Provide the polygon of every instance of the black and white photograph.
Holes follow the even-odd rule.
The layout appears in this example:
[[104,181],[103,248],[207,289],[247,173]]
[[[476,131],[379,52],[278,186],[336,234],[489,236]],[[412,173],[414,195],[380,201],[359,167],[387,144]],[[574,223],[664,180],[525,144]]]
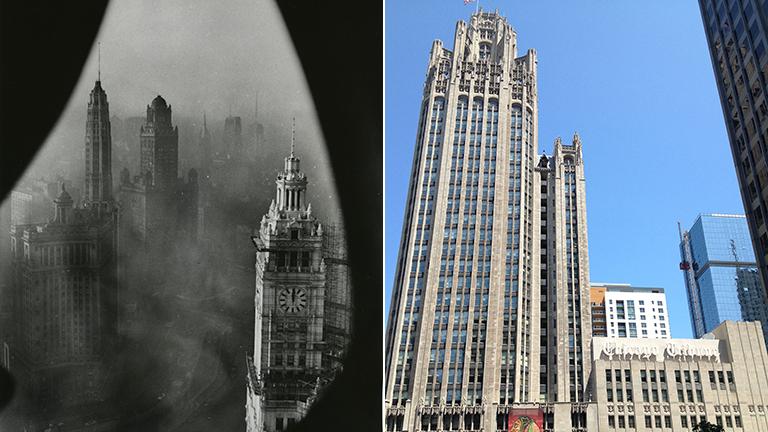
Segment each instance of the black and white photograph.
[[[38,35],[13,41],[26,47],[4,51],[3,86],[20,87],[14,76],[36,81],[38,75],[5,66],[12,60],[22,63],[37,42],[47,49],[82,50],[82,61],[71,60],[76,71],[58,111],[36,126],[39,143],[19,131],[10,136],[8,116],[2,124],[3,200],[0,209],[0,294],[0,430],[24,432],[111,431],[268,431],[324,429],[329,419],[356,406],[351,398],[368,407],[348,416],[346,422],[379,424],[380,400],[376,373],[366,390],[349,386],[364,363],[353,359],[370,354],[373,371],[380,370],[381,340],[380,242],[381,230],[381,52],[372,51],[369,61],[379,65],[368,85],[369,111],[360,110],[357,92],[338,88],[339,84],[362,86],[359,79],[328,79],[312,56],[317,45],[338,46],[341,32],[316,33],[328,22],[323,15],[345,16],[338,5],[313,16],[311,6],[297,11],[295,3],[267,0],[161,1],[103,1],[101,17],[93,9],[86,42],[57,41],[52,21],[77,25],[77,8],[4,6],[4,12],[32,17],[40,27],[24,30]],[[35,111],[11,106],[13,92],[3,96],[3,112],[24,110],[27,117],[36,117]],[[57,67],[42,51],[35,58],[49,65],[42,75],[57,75]],[[356,101],[330,100],[324,92],[333,90]],[[40,147],[24,157],[14,146]],[[363,43],[381,44],[380,33],[375,33]],[[347,57],[336,48],[326,61]],[[366,301],[375,313],[355,306]],[[21,169],[12,179],[10,166]],[[346,122],[359,125],[341,130]],[[334,422],[345,431],[344,420]]]

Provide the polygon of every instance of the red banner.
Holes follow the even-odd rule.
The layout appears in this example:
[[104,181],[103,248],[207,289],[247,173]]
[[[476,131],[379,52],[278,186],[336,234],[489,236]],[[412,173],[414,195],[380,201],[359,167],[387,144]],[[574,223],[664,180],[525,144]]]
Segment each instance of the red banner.
[[543,411],[540,409],[513,409],[509,412],[508,423],[508,432],[541,432],[544,430]]

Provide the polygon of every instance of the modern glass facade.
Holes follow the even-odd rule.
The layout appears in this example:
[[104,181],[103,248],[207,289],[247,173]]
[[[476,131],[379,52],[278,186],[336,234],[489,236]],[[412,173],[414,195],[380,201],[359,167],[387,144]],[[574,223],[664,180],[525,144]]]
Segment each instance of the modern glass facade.
[[[746,216],[746,221],[753,241],[744,243],[754,249],[754,260],[761,275],[763,290],[768,286],[768,226],[765,221],[768,216],[768,164],[765,157],[768,147],[768,76],[768,0],[699,0],[700,9],[714,71]],[[727,276],[712,275],[713,280]]]
[[[764,330],[768,330],[768,311],[745,217],[737,215],[705,214],[699,216],[689,231],[683,234],[681,249],[683,264],[680,266],[694,278],[686,277],[694,332],[697,337],[711,331],[725,320],[742,321],[762,321]],[[690,251],[690,256],[686,259],[686,250]]]

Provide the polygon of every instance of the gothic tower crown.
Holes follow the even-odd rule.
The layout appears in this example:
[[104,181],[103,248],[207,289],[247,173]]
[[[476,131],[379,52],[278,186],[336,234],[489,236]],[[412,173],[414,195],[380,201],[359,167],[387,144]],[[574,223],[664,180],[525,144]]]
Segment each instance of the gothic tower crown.
[[291,149],[290,153],[284,160],[284,170],[277,175],[276,183],[277,185],[277,193],[275,207],[278,212],[297,217],[307,218],[311,212],[311,206],[307,203],[306,194],[308,180],[305,175],[300,169],[300,160],[295,154],[295,118],[292,132]]

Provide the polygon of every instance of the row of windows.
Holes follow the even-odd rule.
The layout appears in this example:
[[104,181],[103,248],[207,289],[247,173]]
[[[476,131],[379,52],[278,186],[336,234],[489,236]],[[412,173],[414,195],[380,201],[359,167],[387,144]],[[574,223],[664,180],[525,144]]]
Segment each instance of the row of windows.
[[[611,322],[610,325],[612,335],[617,335],[617,328],[618,330],[618,337],[627,337],[634,338],[638,336],[637,329],[637,324],[633,322],[628,323],[617,323]],[[654,329],[654,334],[659,335],[666,336],[667,332],[665,323],[654,323],[654,327],[658,326],[663,330]],[[641,337],[648,337],[649,334],[646,328],[647,324],[643,322],[641,325]],[[629,327],[629,334],[627,331],[627,324]],[[611,314],[611,319],[614,319]],[[644,319],[644,316],[640,316]]]
[[[451,430],[478,431],[482,430],[481,419],[481,414],[447,414],[441,416],[437,414],[426,414],[421,416],[421,431],[446,431]],[[387,429],[390,430],[399,430],[397,429]]]
[[[495,180],[495,136],[498,120],[498,106],[492,102],[489,106],[486,132],[490,132],[491,136],[486,136],[481,209],[480,225],[478,229],[480,244],[476,268],[481,271],[475,296],[475,310],[482,317],[487,313],[489,277],[482,277],[482,272],[488,274],[490,270],[490,238],[485,245],[485,234],[492,229],[492,209],[488,203],[493,201],[493,191],[490,186]],[[478,206],[477,199],[479,176],[480,136],[473,133],[470,137],[469,150],[470,161],[467,170],[477,172],[467,178],[465,187],[459,188],[449,185],[446,227],[450,226],[454,220],[458,226],[459,195],[462,190],[468,191],[465,197],[465,223],[461,239],[469,238],[473,243],[475,231],[474,224],[467,226],[470,218],[474,220]],[[452,240],[456,239],[457,229],[446,229],[443,250],[443,257],[441,261],[439,287],[446,297],[450,301],[454,263],[455,247]],[[480,323],[472,328],[472,342],[470,360],[478,362],[474,368],[470,368],[468,394],[480,397],[482,390],[482,376],[478,366],[485,352],[477,344],[485,340],[484,324]],[[459,363],[458,371],[448,370],[447,402],[452,403],[460,403],[462,391],[463,363]],[[468,300],[462,305],[465,310],[469,308],[470,291],[459,291],[470,288],[473,256],[468,259],[459,259],[459,269],[460,277],[466,269],[468,278],[460,278],[457,288],[457,297]],[[468,313],[456,311],[453,332],[457,341],[460,328],[462,335],[462,346],[466,339]],[[463,165],[463,156],[464,147],[463,142],[454,144],[451,181],[453,186],[457,180],[455,168]],[[427,389],[427,399],[437,399],[442,379],[442,362],[435,364],[434,379],[438,386]],[[474,100],[471,131],[479,131],[483,120],[482,101]],[[440,320],[436,319],[435,327],[433,331],[433,340],[437,339],[439,343],[443,343],[449,330],[439,333],[442,326],[438,327]],[[464,126],[461,119],[466,117],[464,106],[465,101],[460,100],[457,123],[457,131]],[[457,359],[463,362],[464,350],[451,349],[452,365]],[[439,348],[436,360],[441,361],[444,357],[443,350]],[[462,249],[461,258],[466,258],[468,249],[465,245]],[[444,307],[438,305],[437,311]],[[461,182],[461,174],[457,179]]]
[[309,271],[311,262],[310,259],[310,252],[306,251],[278,251],[276,254],[276,263],[279,268],[286,268],[291,270],[304,271]]
[[[740,166],[742,179],[751,173],[750,163],[760,166],[756,160],[760,158],[764,148],[765,135],[757,135],[762,128],[759,122],[765,119],[768,112],[763,93],[766,77],[764,68],[760,76],[756,74],[755,63],[763,63],[765,59],[765,44],[761,35],[759,19],[755,16],[751,2],[744,2],[743,17],[741,13],[740,2],[733,2],[728,13],[723,2],[721,3],[716,16],[712,2],[707,5],[707,13],[710,39],[714,41],[715,57],[719,58],[719,74],[726,92],[728,105],[731,111],[732,119],[730,125],[736,137],[739,150],[745,154],[747,149],[742,135],[746,136],[748,141],[754,142],[754,161],[751,154],[744,156],[751,161],[744,160]],[[747,189],[753,201],[757,196],[754,184],[751,180]],[[763,225],[763,214],[759,208],[754,212],[758,225]],[[750,82],[745,90],[745,75],[741,72],[742,64],[745,64],[747,78]],[[765,184],[765,172],[761,170],[761,183]],[[739,88],[732,87],[730,73]],[[763,234],[760,244],[768,242]],[[721,42],[720,30],[725,41],[725,45]],[[749,38],[744,29],[749,26]],[[734,104],[734,96],[740,100]],[[735,28],[735,34],[731,31],[731,27]],[[750,48],[753,55],[749,56]],[[724,45],[726,52],[722,53]]]
[[[411,271],[419,277],[409,277],[403,324],[403,335],[400,341],[394,379],[395,383],[392,396],[393,404],[404,403],[410,396],[408,379],[413,358],[413,345],[421,308],[421,290],[424,284],[424,275],[427,266],[426,258],[430,243],[430,232],[428,216],[425,222],[425,215],[430,215],[433,209],[434,196],[432,191],[438,171],[440,150],[442,142],[442,135],[436,135],[435,131],[442,127],[445,111],[445,98],[436,98],[432,106],[428,138],[424,151],[423,163],[421,178],[426,182],[427,177],[434,180],[425,184],[422,189],[422,195],[417,207],[418,219],[414,239],[414,251]],[[428,106],[426,102],[422,107],[420,131],[418,143],[420,147],[426,128]],[[417,192],[413,182],[409,203],[412,203]],[[400,268],[405,267],[400,263]]]
[[[621,415],[617,416],[612,415],[608,417],[608,426],[612,429],[636,428],[635,419],[634,415],[625,416]],[[672,429],[672,420],[671,416],[666,415],[664,416],[644,416],[644,424],[646,428],[668,429]],[[739,428],[743,427],[741,416],[737,415],[733,416],[716,416],[715,420],[718,425],[730,428],[735,427]],[[681,415],[680,418],[680,423],[683,428],[693,427],[701,422],[706,421],[706,417],[688,416]]]
[[55,246],[44,246],[36,247],[37,256],[36,263],[43,266],[74,265],[90,265],[92,249],[91,245],[87,243],[74,243]]
[[293,352],[286,352],[276,353],[272,355],[270,367],[280,366],[295,367],[301,367],[314,366],[307,362],[307,357],[305,351],[297,351]]
[[282,431],[287,430],[296,423],[296,419],[288,417],[275,417],[275,423],[274,430],[278,431]]
[[[726,389],[726,380],[728,385],[728,389],[732,391],[736,391],[735,383],[732,371],[708,371],[708,376],[711,389],[715,389],[717,384],[719,384],[720,389]],[[699,373],[695,371],[697,375]]]

